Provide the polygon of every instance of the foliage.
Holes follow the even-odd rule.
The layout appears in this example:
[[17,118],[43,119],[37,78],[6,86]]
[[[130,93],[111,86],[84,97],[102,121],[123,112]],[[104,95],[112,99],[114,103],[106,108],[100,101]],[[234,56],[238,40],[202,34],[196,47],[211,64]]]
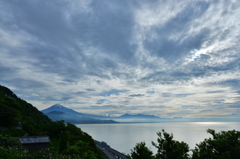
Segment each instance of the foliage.
[[77,159],[81,157],[78,155],[68,155],[60,154],[57,152],[51,149],[45,149],[41,150],[32,154],[33,159]]
[[162,133],[158,131],[157,135],[160,137],[157,139],[158,143],[151,142],[157,149],[157,154],[152,157],[152,152],[146,147],[144,142],[137,143],[133,150],[131,150],[131,154],[126,156],[130,159],[152,158],[161,159],[198,159],[232,159],[239,158],[240,154],[240,131],[233,130],[229,131],[222,131],[218,133],[211,129],[208,129],[207,132],[211,134],[213,138],[208,138],[196,145],[195,149],[191,150],[193,155],[189,156],[189,147],[186,143],[173,140],[173,134],[169,134],[162,130]]
[[85,159],[102,159],[104,158],[100,152],[97,148],[92,138],[88,134],[84,132],[79,128],[72,124],[68,123],[67,125],[63,124],[62,126],[63,121],[51,122],[48,127],[52,125],[52,129],[48,133],[58,132],[55,130],[60,130],[58,135],[51,137],[51,144],[50,149],[45,149],[34,153],[30,155],[27,150],[23,148],[21,144],[17,138],[0,136],[0,158],[9,159],[15,158],[38,159],[50,158],[57,159],[74,159],[78,158]]
[[44,127],[44,125],[50,123],[51,121],[50,119],[36,108],[30,104],[23,100],[19,98],[9,89],[5,87],[0,85],[0,126],[9,128],[12,127],[16,127],[19,123],[20,121],[23,126],[23,130],[27,131],[30,135],[38,135],[38,132],[42,132],[42,130]]
[[94,152],[90,150],[92,148],[89,145],[89,143],[79,140],[78,140],[75,145],[69,147],[66,153],[67,154],[71,155],[72,154],[79,155],[80,157],[81,158],[86,159],[90,158],[88,159],[98,159],[98,155],[94,153]]
[[145,142],[139,142],[141,143],[137,143],[133,150],[132,149],[129,157],[129,158],[134,159],[151,159],[155,158],[153,156],[153,152],[147,148]]
[[0,125],[5,127],[9,127],[15,125],[17,126],[18,122],[18,119],[19,121],[21,117],[20,112],[15,109],[11,107],[6,106],[1,103],[0,104]]
[[66,150],[67,152],[67,150],[69,146],[69,133],[66,131],[65,131],[61,133],[59,141],[59,147],[58,152],[60,153],[64,153]]
[[30,156],[28,152],[25,148],[23,148],[20,142],[17,138],[10,137],[8,136],[4,136],[0,135],[0,146],[1,144],[0,151],[0,158],[9,159],[15,158],[24,159],[30,158]]
[[188,155],[189,149],[189,148],[188,144],[174,140],[173,139],[173,134],[168,134],[163,129],[161,134],[161,132],[158,132],[157,134],[159,138],[157,139],[158,143],[159,144],[152,142],[153,146],[155,146],[158,150],[157,155],[156,153],[156,158],[165,159],[185,159],[189,158],[189,153]]
[[[3,134],[13,136],[22,136],[25,134],[24,130],[30,135],[49,135],[51,141],[50,144],[50,149],[40,151],[35,153],[31,155],[22,146],[16,139],[9,137],[7,139],[1,136],[0,141],[0,154],[0,158],[21,158],[22,156],[26,158],[51,158],[62,159],[66,158],[71,159],[71,158],[94,159],[94,158],[99,159],[104,158],[100,152],[97,148],[91,136],[84,132],[79,128],[74,125],[69,123],[65,125],[64,121],[59,121],[53,122],[45,115],[30,104],[23,100],[19,98],[9,89],[5,87],[0,85],[0,127],[8,128],[8,130],[0,130],[0,134]],[[22,125],[22,130],[15,130],[20,121]]]
[[45,129],[50,137],[51,138],[59,138],[61,133],[61,132],[66,130],[66,127],[63,120],[59,121],[57,121],[49,123],[46,127],[46,129]]
[[193,151],[193,155],[192,158],[195,159],[230,159],[239,158],[240,154],[240,132],[238,131],[233,130],[231,131],[222,131],[218,133],[217,134],[214,130],[208,129],[207,132],[211,134],[213,137],[214,138],[209,138],[204,140],[204,141],[199,144],[198,143]]
[[37,136],[38,132],[41,131],[42,131],[38,126],[37,124],[31,121],[30,121],[26,123],[25,123],[22,128],[23,128],[23,130],[27,132],[31,135],[33,135]]
[[33,153],[35,154],[30,155],[28,151],[24,148],[23,147],[17,138],[1,136],[0,134],[0,146],[1,144],[0,151],[0,158],[9,159],[16,159],[14,158],[23,159],[63,159],[73,159],[80,158],[80,156],[78,155],[73,154],[69,155],[58,154],[56,151],[48,149],[44,149],[40,151]]
[[0,134],[4,136],[19,137],[23,136],[25,133],[23,130],[19,129],[14,129],[12,130],[0,130]]
[[51,149],[59,153],[57,154],[73,156],[71,155],[79,156],[83,159],[95,159],[93,158],[99,159],[103,158],[102,154],[100,153],[95,144],[94,141],[91,136],[81,130],[81,129],[70,123],[64,124],[64,121],[57,121],[55,122],[51,122],[46,128],[51,139]]

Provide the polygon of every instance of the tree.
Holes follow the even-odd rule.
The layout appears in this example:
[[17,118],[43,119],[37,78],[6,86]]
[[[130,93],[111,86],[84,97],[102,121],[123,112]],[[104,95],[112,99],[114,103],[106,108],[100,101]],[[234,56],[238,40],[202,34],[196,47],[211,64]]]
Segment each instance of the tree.
[[31,158],[31,157],[27,150],[25,149],[17,138],[10,137],[8,136],[4,136],[0,135],[0,145],[1,143],[0,150],[0,158],[9,159],[17,158],[22,159],[26,159]]
[[92,148],[89,145],[89,143],[79,140],[78,140],[75,145],[69,147],[67,151],[66,150],[66,154],[71,155],[77,155],[81,157],[79,158],[86,159],[96,159],[98,158],[97,154],[90,150]]
[[153,152],[147,148],[145,142],[139,142],[141,143],[137,143],[133,150],[131,150],[130,158],[131,157],[133,159],[153,159]]
[[157,139],[158,143],[159,144],[152,142],[153,146],[155,146],[158,150],[156,156],[157,159],[188,159],[189,157],[188,151],[189,153],[189,147],[186,143],[173,140],[173,134],[169,134],[162,130],[162,132],[163,133],[159,132],[156,134],[160,137]]
[[65,131],[66,129],[65,125],[63,120],[59,121],[51,122],[46,128],[47,132],[48,130],[48,136],[49,134],[50,138],[59,138],[62,131]]
[[68,131],[63,131],[63,133],[62,131],[60,135],[59,148],[59,153],[64,153],[62,152],[66,151],[69,145],[69,135]]
[[211,134],[213,137],[214,138],[209,138],[204,140],[204,141],[199,144],[197,144],[194,150],[192,150],[193,153],[192,158],[195,159],[235,159],[239,158],[240,154],[240,132],[238,131],[233,130],[231,131],[222,131],[218,133],[211,129],[208,129],[207,132]]
[[3,126],[9,127],[12,126],[17,126],[18,122],[19,119],[21,115],[20,114],[16,109],[6,106],[1,103],[0,104],[0,125]]

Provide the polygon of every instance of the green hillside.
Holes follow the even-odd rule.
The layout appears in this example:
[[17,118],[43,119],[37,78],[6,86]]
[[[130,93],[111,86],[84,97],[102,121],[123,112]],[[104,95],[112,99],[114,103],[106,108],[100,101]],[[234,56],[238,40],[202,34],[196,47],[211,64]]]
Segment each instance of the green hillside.
[[[53,122],[45,115],[36,108],[29,103],[19,98],[9,89],[5,87],[0,85],[0,144],[1,142],[0,151],[0,158],[27,158],[31,159],[40,158],[68,159],[75,159],[79,158],[84,159],[103,159],[103,156],[96,146],[91,136],[84,132],[79,128],[74,125],[69,123],[65,124],[63,120]],[[44,149],[31,154],[20,144],[19,140],[13,137],[19,136],[23,136],[27,132],[30,136],[43,135],[48,135],[50,139],[49,149]],[[22,125],[22,130],[16,129],[20,121]]]
[[0,85],[0,127],[12,128],[13,130],[20,122],[22,125],[24,130],[30,133],[31,134],[36,134],[41,127],[46,124],[50,123],[51,121],[47,116],[42,113],[36,108],[29,103],[19,98],[9,89],[5,87]]

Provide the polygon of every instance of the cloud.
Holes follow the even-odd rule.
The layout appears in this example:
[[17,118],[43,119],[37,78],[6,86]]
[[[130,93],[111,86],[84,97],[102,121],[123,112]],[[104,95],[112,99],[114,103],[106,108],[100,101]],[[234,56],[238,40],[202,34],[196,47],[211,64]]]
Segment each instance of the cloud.
[[104,99],[100,99],[98,100],[97,100],[96,104],[102,104],[106,101],[108,100]]
[[61,103],[64,104],[85,104],[85,102],[68,102],[66,103]]
[[109,110],[110,109],[119,109],[120,107],[119,106],[109,105],[106,105],[102,106],[91,106],[86,108],[93,109],[101,109],[99,110],[105,109]]
[[240,32],[239,24],[240,2],[236,1],[230,2],[226,0],[218,1],[199,0],[195,1],[188,0],[184,1],[143,0],[101,1],[88,1],[84,0],[74,1],[61,0],[56,2],[44,0],[40,2],[36,0],[30,1],[0,1],[0,83],[10,88],[22,98],[32,103],[38,108],[43,109],[58,102],[69,104],[74,108],[86,112],[93,108],[94,113],[124,113],[128,112],[152,114],[167,117],[179,116],[184,117],[204,117],[208,115],[222,115],[224,111],[229,114],[235,114],[234,111],[239,111],[240,89],[240,76],[239,72],[240,60],[239,48]]
[[93,89],[85,89],[88,91],[96,91]]
[[196,106],[182,106],[183,109],[198,109],[200,107]]
[[119,90],[113,89],[109,91],[106,91],[102,92],[96,95],[101,96],[106,96],[115,95],[119,95],[119,93],[123,93],[129,91],[127,90]]
[[132,97],[141,97],[145,95],[143,94],[132,94],[128,96]]

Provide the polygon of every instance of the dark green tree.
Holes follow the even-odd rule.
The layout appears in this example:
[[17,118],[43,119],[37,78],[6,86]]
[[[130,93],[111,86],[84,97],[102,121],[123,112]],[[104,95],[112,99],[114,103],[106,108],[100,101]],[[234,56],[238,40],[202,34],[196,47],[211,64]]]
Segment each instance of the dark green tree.
[[16,159],[14,158],[23,159],[27,159],[31,158],[30,154],[28,152],[22,145],[18,139],[16,138],[5,136],[0,135],[0,158],[3,159]]
[[48,131],[48,135],[52,138],[59,138],[61,133],[61,132],[66,131],[66,128],[63,120],[59,121],[52,122],[49,124],[48,125],[46,128],[46,131]]
[[233,130],[231,131],[222,131],[218,133],[211,129],[208,129],[207,132],[212,135],[212,138],[205,139],[204,141],[199,144],[197,144],[194,150],[192,150],[193,153],[192,158],[195,159],[239,159],[240,157],[240,132],[238,131]]
[[0,85],[0,126],[9,128],[14,129],[19,123],[19,122],[23,125],[23,130],[28,132],[31,135],[41,135],[40,133],[42,132],[44,125],[46,125],[52,121],[45,115],[36,108],[29,103],[19,98],[9,89],[5,87]]
[[[91,136],[81,130],[81,129],[70,123],[65,124],[64,121],[54,121],[56,122],[51,122],[47,127],[46,131],[48,131],[48,135],[49,135],[51,139],[50,148],[57,152],[59,154],[66,156],[84,159],[95,159],[93,158],[99,159],[103,159],[103,156],[96,146]],[[39,153],[42,154],[44,153]]]
[[97,159],[101,156],[99,156],[97,154],[90,150],[92,148],[89,145],[89,143],[79,140],[78,140],[75,145],[69,147],[66,153],[67,154],[72,155],[76,155],[80,156],[81,159]]
[[156,156],[157,159],[188,159],[189,157],[189,153],[188,155],[189,150],[189,146],[186,143],[173,140],[173,134],[168,134],[163,129],[161,134],[161,132],[158,132],[157,134],[159,138],[157,139],[158,143],[156,143],[152,142],[153,146],[155,146],[158,150]]
[[146,146],[145,142],[139,142],[141,143],[137,143],[135,147],[134,147],[132,151],[131,149],[130,158],[133,159],[153,159],[153,152],[146,147]]
[[6,106],[1,103],[0,104],[0,126],[8,127],[13,126],[17,126],[18,122],[18,120],[19,120],[21,116],[19,112],[20,111],[18,111],[15,109],[11,107]]
[[67,150],[67,149],[69,145],[69,135],[68,131],[63,131],[60,136],[59,147],[59,153],[62,153]]

